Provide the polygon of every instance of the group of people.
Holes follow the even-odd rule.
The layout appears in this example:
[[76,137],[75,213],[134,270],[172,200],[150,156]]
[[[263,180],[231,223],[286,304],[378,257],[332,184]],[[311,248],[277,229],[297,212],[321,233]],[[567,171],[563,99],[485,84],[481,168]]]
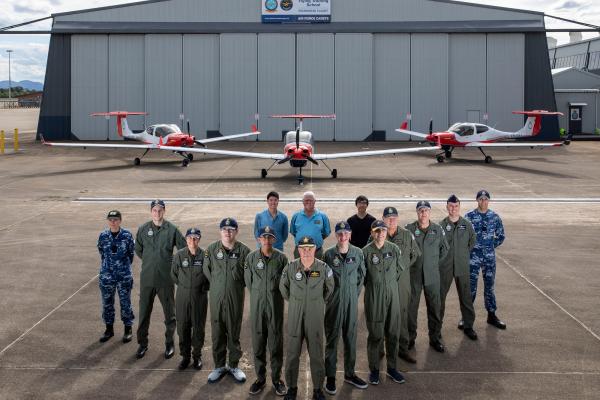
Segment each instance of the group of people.
[[[99,281],[103,307],[102,317],[106,328],[99,341],[105,342],[114,336],[115,292],[119,294],[125,343],[132,340],[133,313],[130,298],[133,281],[131,266],[135,254],[142,260],[136,358],[143,358],[148,349],[148,331],[154,299],[158,295],[165,317],[165,359],[174,356],[174,333],[177,328],[181,358],[179,369],[201,369],[207,311],[209,305],[214,368],[208,376],[208,383],[216,383],[229,373],[239,384],[247,380],[238,364],[242,354],[240,336],[246,287],[250,295],[250,318],[256,379],[249,388],[250,394],[258,394],[266,387],[268,351],[272,384],[276,394],[291,400],[296,398],[299,364],[303,342],[307,342],[314,399],[325,399],[322,387],[331,395],[336,393],[337,346],[341,335],[344,348],[344,382],[365,390],[369,385],[355,373],[358,299],[364,287],[364,312],[367,326],[368,384],[380,384],[380,361],[386,357],[386,375],[398,384],[406,381],[397,368],[398,357],[409,363],[417,363],[412,354],[417,334],[417,316],[422,291],[425,296],[430,347],[439,352],[445,351],[441,336],[446,297],[454,279],[457,288],[462,318],[458,326],[470,340],[476,340],[474,302],[480,269],[483,276],[487,322],[502,330],[507,326],[497,318],[494,288],[495,270],[495,248],[501,245],[505,236],[500,216],[488,208],[491,194],[482,189],[476,196],[478,207],[461,217],[459,197],[451,194],[446,203],[447,215],[439,224],[430,220],[431,206],[427,200],[416,203],[416,220],[401,228],[397,208],[385,207],[380,220],[367,213],[369,202],[365,196],[357,196],[355,203],[358,213],[334,226],[336,245],[323,249],[324,239],[331,234],[330,218],[315,207],[316,199],[312,191],[303,194],[303,209],[295,213],[290,220],[278,209],[279,194],[271,191],[267,196],[267,208],[255,216],[254,234],[258,244],[254,250],[237,240],[238,224],[234,218],[225,218],[219,223],[220,238],[205,249],[200,248],[201,231],[193,226],[183,236],[176,226],[165,219],[165,202],[155,199],[150,205],[152,219],[138,228],[136,237],[121,227],[122,215],[117,209],[107,214],[108,228],[99,235],[98,246],[101,258]],[[285,384],[282,379],[284,347],[284,315],[285,301],[288,305]],[[294,258],[290,261],[283,251],[289,233],[294,237]]]

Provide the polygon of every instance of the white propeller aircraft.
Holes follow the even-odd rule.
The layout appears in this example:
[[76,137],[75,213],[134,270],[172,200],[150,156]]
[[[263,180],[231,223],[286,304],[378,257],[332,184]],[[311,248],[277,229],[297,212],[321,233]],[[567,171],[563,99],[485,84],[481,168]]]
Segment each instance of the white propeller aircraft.
[[261,134],[253,124],[251,132],[218,137],[206,139],[196,139],[191,135],[189,121],[187,123],[187,127],[188,133],[182,132],[178,125],[174,124],[156,124],[152,125],[140,132],[133,132],[129,127],[127,121],[127,115],[149,115],[144,112],[113,111],[113,112],[92,113],[91,116],[104,116],[108,118],[115,115],[117,119],[117,133],[122,137],[126,139],[142,142],[144,144],[124,144],[108,143],[104,144],[92,143],[71,143],[49,142],[42,137],[42,143],[48,146],[95,148],[126,148],[145,149],[143,156],[134,158],[134,165],[140,165],[142,159],[149,151],[154,149],[161,150],[160,144],[177,147],[179,150],[173,151],[183,157],[182,165],[185,167],[193,160],[193,155],[190,151],[196,145],[204,146],[209,143]]
[[[440,147],[399,148],[380,150],[322,154],[314,153],[314,144],[312,132],[303,130],[303,119],[335,119],[335,115],[324,115],[292,114],[290,115],[272,115],[271,118],[281,118],[296,119],[300,121],[295,131],[290,131],[286,133],[285,140],[285,146],[282,153],[266,153],[222,150],[201,148],[185,149],[185,151],[202,153],[274,160],[269,168],[261,170],[261,177],[266,178],[268,171],[274,166],[280,164],[289,163],[291,167],[299,168],[298,183],[302,184],[304,179],[302,172],[302,168],[306,166],[308,162],[318,165],[320,160],[330,172],[333,178],[337,178],[337,169],[331,169],[325,162],[325,160],[344,158],[374,156],[388,154],[410,153],[424,151],[438,150]],[[170,146],[160,143],[159,148],[172,151],[184,151],[183,147]]]
[[452,157],[452,151],[457,147],[471,147],[478,148],[485,157],[485,163],[492,163],[492,157],[484,153],[483,148],[494,147],[552,147],[570,144],[571,134],[563,142],[506,142],[505,140],[536,136],[540,132],[542,116],[555,115],[564,115],[559,112],[551,112],[543,110],[536,110],[532,111],[513,111],[513,114],[528,115],[524,126],[516,132],[504,132],[482,124],[466,122],[456,123],[443,132],[433,132],[431,120],[428,134],[407,130],[407,121],[403,122],[400,129],[395,131],[419,138],[439,147],[444,151],[436,155],[437,161],[441,162]]

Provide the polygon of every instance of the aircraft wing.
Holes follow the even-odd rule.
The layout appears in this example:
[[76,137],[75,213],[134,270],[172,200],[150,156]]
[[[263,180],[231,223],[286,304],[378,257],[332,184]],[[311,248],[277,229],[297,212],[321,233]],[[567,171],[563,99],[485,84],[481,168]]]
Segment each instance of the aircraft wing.
[[312,158],[316,160],[323,160],[343,158],[362,157],[375,156],[380,155],[393,154],[412,153],[424,151],[438,150],[441,148],[438,146],[429,146],[425,147],[401,148],[366,151],[348,152],[342,153],[320,154],[313,154]]
[[162,150],[166,150],[170,151],[190,153],[197,153],[210,154],[232,156],[237,157],[254,158],[276,160],[281,160],[286,157],[282,154],[259,153],[255,152],[236,151],[228,150],[212,149],[204,148],[195,148],[183,147],[167,146],[159,145],[158,148]]
[[41,136],[42,144],[49,146],[56,147],[68,147],[91,148],[123,148],[146,149],[157,149],[159,145],[153,144],[116,144],[88,143],[83,143],[79,142],[75,143],[62,143],[50,142],[46,141]]
[[202,144],[228,140],[238,138],[250,136],[254,135],[258,135],[262,132],[258,131],[253,131],[251,132],[222,136],[213,138],[205,139],[197,139],[195,143]]
[[566,144],[565,142],[548,142],[544,143],[526,142],[495,142],[491,143],[477,142],[471,142],[465,145],[465,147],[531,147],[529,148],[536,147],[557,147]]
[[404,129],[395,129],[396,132],[402,133],[423,139],[425,139],[428,135],[429,134],[417,132]]

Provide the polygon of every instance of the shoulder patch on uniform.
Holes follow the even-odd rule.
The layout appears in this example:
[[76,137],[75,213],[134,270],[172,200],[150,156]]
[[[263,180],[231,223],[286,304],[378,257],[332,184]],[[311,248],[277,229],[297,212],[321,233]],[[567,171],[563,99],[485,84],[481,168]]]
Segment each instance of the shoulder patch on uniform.
[[333,270],[331,268],[327,267],[327,278],[331,278],[333,275]]

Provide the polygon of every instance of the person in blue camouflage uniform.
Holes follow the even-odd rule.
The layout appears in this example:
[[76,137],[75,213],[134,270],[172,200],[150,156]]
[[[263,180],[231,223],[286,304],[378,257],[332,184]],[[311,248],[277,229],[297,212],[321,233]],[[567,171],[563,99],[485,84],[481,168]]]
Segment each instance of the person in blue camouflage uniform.
[[132,326],[134,318],[131,302],[131,292],[133,285],[133,278],[131,266],[134,256],[134,240],[132,234],[127,230],[120,227],[122,219],[121,213],[117,210],[112,210],[107,214],[108,228],[101,232],[98,239],[97,245],[101,258],[101,263],[99,275],[99,286],[101,293],[103,310],[102,319],[107,327],[99,342],[105,342],[115,335],[113,327],[115,316],[115,292],[118,292],[120,303],[121,319],[124,325],[123,343],[131,342],[132,338]]
[[465,215],[465,218],[471,222],[476,233],[477,237],[476,243],[470,255],[470,272],[471,294],[473,302],[475,301],[479,272],[481,269],[484,283],[484,293],[485,307],[488,312],[487,323],[492,325],[500,329],[506,329],[506,324],[496,317],[496,310],[497,310],[494,286],[495,282],[496,265],[495,258],[495,249],[502,244],[505,238],[504,230],[501,218],[493,211],[488,209],[490,197],[489,191],[481,190],[476,194],[476,199],[478,203],[478,208],[471,211]]

